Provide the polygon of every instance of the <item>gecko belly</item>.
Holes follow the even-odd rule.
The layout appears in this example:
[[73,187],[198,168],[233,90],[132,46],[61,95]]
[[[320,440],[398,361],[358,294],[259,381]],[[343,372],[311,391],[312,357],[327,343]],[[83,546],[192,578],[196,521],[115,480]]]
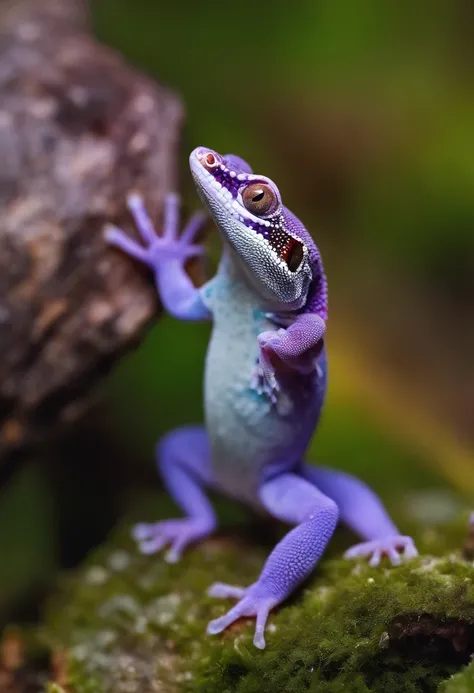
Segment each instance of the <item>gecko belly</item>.
[[324,397],[326,381],[325,354],[321,355],[321,367],[309,375],[291,373],[279,381],[282,388],[276,405],[271,403],[264,394],[260,394],[251,388],[252,372],[258,357],[257,335],[263,330],[276,328],[262,317],[256,326],[255,311],[252,316],[246,315],[244,320],[222,320],[215,323],[207,354],[205,380],[205,419],[211,447],[213,478],[219,490],[239,500],[253,504],[257,502],[257,491],[265,472],[277,467],[292,469],[301,459],[317,424]]

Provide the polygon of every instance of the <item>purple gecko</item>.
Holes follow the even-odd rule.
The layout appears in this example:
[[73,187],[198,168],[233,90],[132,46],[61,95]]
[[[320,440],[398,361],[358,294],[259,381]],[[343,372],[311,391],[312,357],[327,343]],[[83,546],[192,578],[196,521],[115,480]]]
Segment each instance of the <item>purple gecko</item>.
[[376,567],[386,555],[393,565],[418,555],[412,539],[399,533],[377,496],[361,481],[340,471],[305,464],[303,457],[319,419],[325,397],[327,372],[324,340],[327,316],[327,285],[320,253],[302,223],[283,205],[278,188],[268,177],[253,174],[249,165],[235,155],[224,155],[200,146],[190,154],[190,168],[201,200],[216,224],[224,247],[216,275],[200,289],[194,287],[183,266],[188,259],[203,252],[194,240],[206,217],[202,212],[192,217],[179,236],[178,196],[170,195],[165,202],[164,235],[157,236],[140,197],[132,194],[127,201],[145,245],[134,242],[119,228],[108,226],[106,240],[153,269],[161,301],[168,313],[181,320],[214,320],[205,366],[205,427],[188,426],[169,432],[157,445],[158,466],[167,489],[187,517],[136,526],[132,532],[143,553],[150,554],[169,546],[167,561],[176,562],[187,547],[208,537],[216,529],[216,517],[204,489],[214,489],[256,508],[293,527],[271,552],[256,582],[246,588],[215,582],[208,591],[211,596],[238,600],[226,614],[210,622],[206,632],[217,635],[241,617],[256,616],[254,645],[265,648],[264,630],[270,610],[282,603],[313,570],[341,519],[364,540],[346,552],[347,558],[366,557]]

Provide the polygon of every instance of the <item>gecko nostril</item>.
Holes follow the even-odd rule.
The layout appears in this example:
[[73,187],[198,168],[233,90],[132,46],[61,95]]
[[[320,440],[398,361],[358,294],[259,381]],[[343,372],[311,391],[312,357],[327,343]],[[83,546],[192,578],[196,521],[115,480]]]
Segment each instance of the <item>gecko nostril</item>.
[[220,162],[219,158],[211,151],[204,149],[198,150],[197,156],[200,162],[205,168],[209,170],[214,168],[218,166]]

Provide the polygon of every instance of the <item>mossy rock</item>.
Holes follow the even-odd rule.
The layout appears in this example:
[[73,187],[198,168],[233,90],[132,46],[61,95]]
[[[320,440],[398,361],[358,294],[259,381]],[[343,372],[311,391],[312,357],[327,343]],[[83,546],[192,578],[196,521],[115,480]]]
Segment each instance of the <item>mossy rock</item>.
[[237,623],[221,636],[210,637],[205,634],[206,623],[224,612],[230,604],[206,597],[207,586],[216,579],[246,585],[256,578],[270,546],[255,545],[255,540],[224,536],[208,541],[187,554],[179,564],[169,565],[160,556],[140,556],[129,539],[129,525],[115,534],[104,547],[94,553],[80,571],[65,579],[48,608],[41,638],[51,649],[68,651],[69,689],[77,693],[126,693],[160,691],[208,693],[345,692],[385,691],[461,693],[474,690],[474,669],[467,667],[474,649],[474,572],[472,564],[462,558],[460,549],[466,536],[466,516],[456,522],[417,534],[421,557],[396,569],[386,564],[375,570],[362,562],[350,562],[341,558],[341,552],[353,539],[339,530],[327,554],[308,583],[286,604],[270,616],[266,650],[260,652],[252,644],[254,622],[250,618]]

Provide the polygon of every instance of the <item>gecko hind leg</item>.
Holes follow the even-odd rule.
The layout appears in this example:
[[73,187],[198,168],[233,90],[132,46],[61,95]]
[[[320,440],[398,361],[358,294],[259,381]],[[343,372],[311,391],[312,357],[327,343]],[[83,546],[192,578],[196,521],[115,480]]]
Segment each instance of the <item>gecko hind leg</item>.
[[166,487],[175,502],[186,514],[185,518],[165,520],[150,524],[140,523],[134,527],[132,533],[142,553],[151,554],[170,546],[165,558],[169,562],[178,562],[183,552],[189,545],[203,540],[213,532],[216,526],[216,515],[202,487],[210,484],[210,450],[207,436],[204,428],[191,426],[177,429],[165,435],[157,444],[157,457],[158,467]]
[[223,616],[208,623],[207,633],[218,634],[235,621],[244,616],[256,616],[256,627],[253,645],[261,649],[265,648],[264,629],[270,610],[285,600],[310,573],[323,553],[335,529],[338,518],[338,510],[336,504],[311,483],[296,474],[285,473],[263,484],[260,491],[260,499],[264,508],[277,518],[289,524],[296,525],[275,547],[268,558],[258,580],[246,589],[220,583],[213,584],[208,592],[210,596],[239,599],[236,605]]
[[345,554],[345,558],[368,558],[370,566],[374,567],[380,564],[382,557],[386,556],[393,565],[399,565],[403,558],[407,560],[416,557],[418,553],[411,537],[401,535],[378,496],[362,481],[346,473],[322,467],[305,464],[302,468],[302,473],[304,477],[316,485],[338,505],[342,521],[365,541],[352,547]]

